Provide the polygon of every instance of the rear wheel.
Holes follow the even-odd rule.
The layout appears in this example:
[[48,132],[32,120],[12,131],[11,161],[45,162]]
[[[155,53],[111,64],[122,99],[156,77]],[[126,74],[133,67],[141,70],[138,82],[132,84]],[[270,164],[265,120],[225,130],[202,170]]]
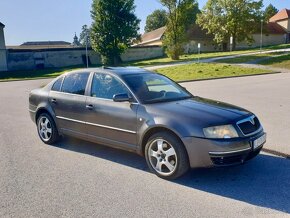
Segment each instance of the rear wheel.
[[189,163],[187,153],[181,141],[177,137],[172,134],[165,132],[161,132],[155,134],[150,137],[146,145],[145,150],[145,155],[147,163],[151,171],[155,173],[158,176],[165,179],[175,179],[181,176],[187,172],[189,168]]
[[60,137],[59,136],[57,128],[52,118],[47,113],[43,113],[38,117],[37,122],[37,126],[38,134],[40,138],[44,143],[49,144],[53,144],[58,141]]

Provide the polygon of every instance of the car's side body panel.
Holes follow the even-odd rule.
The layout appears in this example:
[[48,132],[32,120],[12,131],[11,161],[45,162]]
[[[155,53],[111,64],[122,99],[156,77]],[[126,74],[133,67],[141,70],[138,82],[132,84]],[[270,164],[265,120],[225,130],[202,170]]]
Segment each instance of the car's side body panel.
[[85,111],[86,96],[64,93],[60,92],[50,91],[49,95],[48,100],[54,112],[56,119],[56,123],[59,129],[60,133],[75,134],[85,134],[86,132],[85,116],[86,110]]
[[128,102],[115,102],[111,100],[98,98],[94,97],[87,97],[86,105],[90,105],[92,108],[86,111],[86,117],[87,127],[86,125],[87,134],[97,142],[107,142],[114,144],[114,146],[119,146],[131,150],[136,150],[137,138],[137,131],[136,124],[138,104],[132,104]]

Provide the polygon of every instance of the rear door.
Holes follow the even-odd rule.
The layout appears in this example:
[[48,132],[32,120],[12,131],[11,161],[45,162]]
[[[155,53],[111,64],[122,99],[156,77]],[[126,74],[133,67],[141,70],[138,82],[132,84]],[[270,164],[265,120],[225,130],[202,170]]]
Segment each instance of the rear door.
[[59,130],[65,134],[74,135],[84,136],[86,133],[85,115],[86,109],[86,98],[85,94],[90,73],[88,72],[82,72],[78,73],[71,73],[65,76],[60,86],[58,85],[59,81],[57,81],[50,92],[49,99],[56,116],[56,120]]
[[115,76],[107,73],[94,73],[92,80],[92,84],[90,96],[88,96],[86,104],[88,112],[87,113],[87,132],[94,141],[102,143],[134,150],[136,149],[137,139],[136,131],[137,117],[137,111],[138,105],[137,103],[123,102],[114,102],[112,97],[116,94],[120,94],[129,93],[129,91],[123,83]]

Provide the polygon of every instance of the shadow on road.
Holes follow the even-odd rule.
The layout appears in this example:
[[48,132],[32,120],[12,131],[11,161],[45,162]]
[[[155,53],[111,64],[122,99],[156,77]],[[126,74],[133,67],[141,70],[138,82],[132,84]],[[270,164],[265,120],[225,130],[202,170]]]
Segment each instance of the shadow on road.
[[[239,166],[224,168],[198,169],[191,170],[183,177],[172,182],[195,189],[244,202],[261,207],[268,208],[288,213],[290,214],[290,161],[279,157],[260,154],[258,157],[243,165]],[[72,151],[90,155],[141,170],[148,172],[145,159],[133,153],[119,150],[74,139],[66,139],[57,145],[60,148]],[[249,213],[250,216],[252,211],[244,211]]]

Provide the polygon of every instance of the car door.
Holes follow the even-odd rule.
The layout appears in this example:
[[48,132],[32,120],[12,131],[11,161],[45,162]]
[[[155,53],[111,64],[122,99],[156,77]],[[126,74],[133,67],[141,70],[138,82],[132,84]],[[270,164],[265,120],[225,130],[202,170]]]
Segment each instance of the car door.
[[84,136],[86,133],[85,117],[86,107],[86,99],[85,92],[88,80],[90,73],[86,72],[80,72],[78,73],[71,73],[65,76],[59,88],[58,87],[59,80],[55,82],[56,88],[53,86],[50,92],[49,97],[50,104],[55,113],[56,117],[56,121],[59,129],[62,133],[75,136]]
[[127,149],[135,150],[136,148],[137,137],[136,133],[137,113],[138,104],[133,102],[114,102],[112,97],[116,94],[130,93],[129,91],[123,83],[116,77],[108,73],[94,73],[91,85],[91,92],[87,99],[86,105],[88,110],[87,115],[87,133],[97,142],[111,145],[112,146],[123,147]]

